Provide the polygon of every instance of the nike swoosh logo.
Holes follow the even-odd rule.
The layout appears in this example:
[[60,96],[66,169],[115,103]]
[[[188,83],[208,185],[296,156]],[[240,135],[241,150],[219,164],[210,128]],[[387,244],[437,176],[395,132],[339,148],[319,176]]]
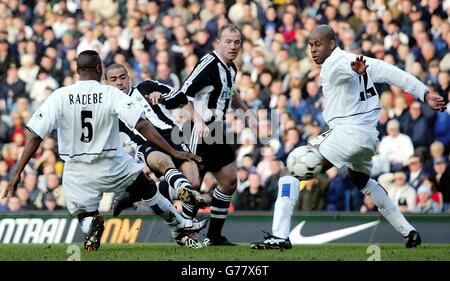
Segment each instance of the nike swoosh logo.
[[380,221],[376,221],[355,226],[345,228],[325,233],[306,237],[301,234],[301,230],[306,223],[306,221],[302,221],[290,232],[289,237],[292,244],[323,244],[335,240],[345,237],[377,225]]

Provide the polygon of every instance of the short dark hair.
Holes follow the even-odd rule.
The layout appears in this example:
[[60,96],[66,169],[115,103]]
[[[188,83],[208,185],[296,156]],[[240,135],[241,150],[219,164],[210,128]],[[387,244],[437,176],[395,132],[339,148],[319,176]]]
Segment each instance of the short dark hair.
[[80,53],[77,58],[77,66],[78,70],[89,71],[96,69],[97,66],[102,64],[99,54],[96,51],[92,50],[87,50]]
[[111,63],[113,64],[108,65],[105,70],[105,79],[108,80],[107,76],[110,71],[114,69],[121,69],[125,70],[125,72],[128,76],[128,72],[125,66],[121,64],[115,63]]
[[234,24],[225,24],[220,28],[218,32],[218,37],[216,38],[220,39],[222,35],[223,32],[228,29],[232,32],[238,32],[240,34],[241,40],[242,42],[243,40],[243,36],[242,32],[238,26]]

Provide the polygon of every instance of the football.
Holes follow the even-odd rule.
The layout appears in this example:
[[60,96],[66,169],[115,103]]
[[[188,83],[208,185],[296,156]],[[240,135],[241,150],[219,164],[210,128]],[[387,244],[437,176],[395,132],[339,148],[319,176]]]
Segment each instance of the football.
[[317,149],[313,147],[309,146],[301,146],[296,148],[288,155],[287,164],[288,169],[291,174],[301,180],[307,180],[315,177],[321,171],[322,167],[321,156]]

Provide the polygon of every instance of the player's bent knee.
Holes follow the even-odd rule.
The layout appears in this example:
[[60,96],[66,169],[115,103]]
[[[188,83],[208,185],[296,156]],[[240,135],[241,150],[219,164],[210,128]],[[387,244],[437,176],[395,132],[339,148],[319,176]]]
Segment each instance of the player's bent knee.
[[233,178],[231,177],[224,180],[219,184],[221,188],[221,191],[227,194],[231,194],[236,190],[237,186],[237,181],[236,177]]
[[170,156],[160,152],[153,152],[149,154],[147,158],[147,162],[151,168],[157,170],[162,173],[166,171],[166,170],[170,168],[174,168],[175,166]]
[[193,189],[198,190],[200,189],[201,183],[199,177],[198,176],[196,177],[191,178],[189,176],[188,179],[189,180],[191,184]]
[[154,197],[158,190],[157,186],[156,186],[155,182],[146,175],[144,173],[140,173],[138,177],[136,178],[135,182],[126,188],[126,191],[129,192],[131,198],[129,199],[133,202],[136,202],[141,200],[142,199],[149,199]]
[[369,182],[370,177],[369,175],[359,172],[348,169],[348,173],[351,180],[354,185],[360,190],[361,190],[366,187],[368,180]]
[[185,161],[187,162],[183,162],[179,168],[179,169],[186,177],[191,184],[193,189],[198,190],[199,190],[201,185],[201,181],[197,166],[194,162],[190,161]]

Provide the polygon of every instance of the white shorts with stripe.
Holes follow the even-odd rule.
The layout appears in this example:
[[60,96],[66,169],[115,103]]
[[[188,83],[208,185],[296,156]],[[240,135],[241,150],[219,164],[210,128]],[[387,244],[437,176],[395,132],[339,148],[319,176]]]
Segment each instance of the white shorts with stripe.
[[346,167],[354,171],[361,172],[370,175],[372,168],[372,157],[376,150],[378,142],[378,130],[356,125],[337,125],[332,129],[328,130],[309,142],[309,144],[318,148],[318,150],[322,156],[339,169]]

